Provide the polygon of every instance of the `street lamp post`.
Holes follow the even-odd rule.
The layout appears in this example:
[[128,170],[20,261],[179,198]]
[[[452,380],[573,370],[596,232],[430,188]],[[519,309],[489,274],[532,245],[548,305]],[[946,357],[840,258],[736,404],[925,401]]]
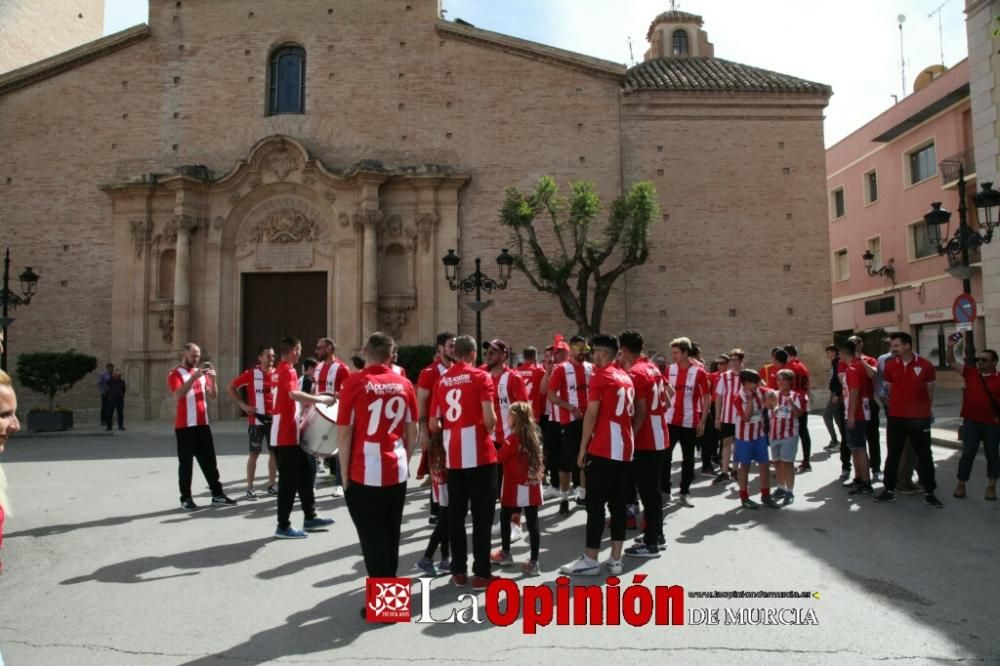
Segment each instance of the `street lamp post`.
[[22,295],[15,294],[9,289],[10,275],[10,251],[8,246],[5,254],[2,287],[0,291],[0,307],[3,311],[0,315],[0,325],[3,335],[2,353],[0,351],[0,369],[7,371],[8,345],[8,327],[14,320],[8,317],[9,310],[21,305],[28,305],[37,287],[39,276],[33,272],[30,266],[17,277],[21,281]]
[[481,316],[482,310],[491,305],[492,301],[483,303],[481,299],[482,292],[491,293],[495,290],[501,290],[506,289],[514,261],[514,257],[509,254],[508,249],[504,248],[496,259],[499,273],[499,280],[495,280],[485,275],[481,270],[481,259],[476,257],[475,262],[476,270],[470,275],[460,280],[458,276],[458,270],[462,259],[455,253],[454,249],[449,249],[447,255],[442,260],[449,285],[452,291],[460,290],[466,294],[475,293],[475,301],[468,306],[475,311],[476,319],[476,332],[477,350],[482,344],[482,325]]
[[[939,255],[948,255],[950,262],[959,264],[948,270],[950,274],[963,279],[963,293],[971,296],[971,280],[972,272],[969,256],[970,250],[991,242],[1000,210],[1000,193],[992,189],[992,182],[981,183],[982,190],[973,196],[974,204],[979,214],[980,226],[986,230],[975,230],[968,224],[966,198],[966,184],[964,176],[964,164],[958,163],[959,226],[953,236],[949,237],[951,212],[941,207],[941,202],[932,202],[932,209],[924,217],[928,239],[931,245],[935,246]],[[965,334],[965,363],[971,367],[975,366],[975,354],[974,331],[970,328]]]

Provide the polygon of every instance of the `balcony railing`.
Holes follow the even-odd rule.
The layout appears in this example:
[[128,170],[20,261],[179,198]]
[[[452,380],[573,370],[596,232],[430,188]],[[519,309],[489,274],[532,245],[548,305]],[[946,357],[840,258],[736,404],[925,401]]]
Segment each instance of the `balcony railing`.
[[964,151],[948,157],[940,161],[939,168],[942,178],[943,184],[946,185],[953,183],[958,180],[960,167],[964,169],[966,177],[975,173],[976,169],[975,155],[974,148],[970,147]]

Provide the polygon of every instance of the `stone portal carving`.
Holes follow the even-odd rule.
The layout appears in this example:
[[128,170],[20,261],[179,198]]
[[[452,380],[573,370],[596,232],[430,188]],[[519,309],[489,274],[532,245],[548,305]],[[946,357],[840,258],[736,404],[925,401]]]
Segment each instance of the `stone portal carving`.
[[161,331],[164,342],[168,344],[173,343],[174,317],[174,313],[173,309],[161,310],[158,317],[158,325]]
[[246,237],[244,242],[255,243],[295,243],[318,240],[322,234],[322,229],[318,223],[298,210],[284,209],[270,214],[262,221],[253,226]]
[[136,256],[141,257],[146,244],[150,242],[152,233],[153,225],[150,220],[135,220],[130,223],[130,229],[135,247]]

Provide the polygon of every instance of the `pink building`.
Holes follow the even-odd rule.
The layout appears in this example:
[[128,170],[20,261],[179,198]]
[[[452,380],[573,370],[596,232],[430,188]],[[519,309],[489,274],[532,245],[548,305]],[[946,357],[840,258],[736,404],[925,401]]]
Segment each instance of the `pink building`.
[[[857,332],[878,328],[909,332],[914,338],[918,353],[944,366],[944,337],[955,330],[951,312],[953,301],[962,291],[962,281],[948,274],[949,260],[928,243],[923,217],[938,200],[952,213],[951,232],[958,228],[957,166],[963,163],[965,171],[969,223],[978,228],[972,199],[976,186],[967,60],[947,71],[938,66],[928,68],[918,77],[914,92],[826,151],[829,206],[834,330],[838,333]],[[977,252],[969,258],[977,267],[972,279],[972,294],[980,304],[980,315],[974,329],[977,340],[983,340],[981,260]],[[862,257],[869,250],[874,257],[872,269],[885,268],[882,274],[869,275]]]

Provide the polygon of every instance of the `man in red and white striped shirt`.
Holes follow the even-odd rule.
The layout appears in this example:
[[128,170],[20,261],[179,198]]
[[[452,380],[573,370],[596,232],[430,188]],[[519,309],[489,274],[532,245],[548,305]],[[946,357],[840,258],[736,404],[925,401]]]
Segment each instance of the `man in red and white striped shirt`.
[[660,547],[665,548],[661,486],[662,469],[670,443],[665,414],[671,399],[670,388],[657,367],[642,354],[644,343],[642,335],[636,331],[624,331],[620,337],[619,363],[628,372],[635,389],[635,424],[636,448],[631,471],[642,503],[645,528],[643,536],[636,540],[636,544],[626,549],[625,554],[633,557],[660,558]]
[[389,367],[394,340],[384,333],[374,333],[369,337],[364,352],[367,367],[349,378],[342,387],[337,415],[340,467],[345,470],[346,502],[357,531],[368,577],[384,578],[397,576],[400,535],[410,455],[416,442],[416,396],[412,384]]
[[[295,366],[301,357],[302,347],[300,339],[286,336],[279,344],[280,363],[277,368],[275,405],[271,436],[279,474],[277,509],[277,527],[275,539],[301,539],[307,536],[306,532],[327,527],[335,521],[320,517],[316,514],[314,492],[315,470],[308,454],[299,446],[301,409],[301,404],[316,404],[333,405],[336,400],[333,396],[308,394],[301,390]],[[296,495],[298,493],[304,516],[303,530],[297,530],[291,527],[290,517]]]
[[[246,500],[257,501],[254,483],[257,461],[266,443],[268,455],[268,494],[277,495],[276,480],[277,473],[276,460],[270,444],[270,427],[274,409],[275,378],[274,363],[275,357],[273,347],[261,347],[258,353],[258,363],[256,367],[248,369],[232,381],[227,388],[229,395],[249,417],[248,433],[250,450],[247,465],[247,481]],[[242,399],[238,392],[242,388],[246,392],[247,400]]]
[[[539,423],[543,439],[543,450],[547,481],[543,491],[543,499],[553,499],[561,497],[559,474],[559,460],[561,444],[561,426],[552,416],[553,405],[548,400],[548,386],[553,371],[557,362],[557,353],[554,344],[544,348],[542,364],[543,373],[538,388],[542,409]],[[563,343],[567,350],[560,352],[564,361],[568,351],[568,345]]]
[[494,517],[497,493],[496,451],[490,434],[496,426],[494,406],[494,383],[489,374],[475,367],[477,344],[471,336],[460,336],[454,340],[455,362],[436,383],[432,399],[429,428],[442,431],[448,477],[449,517],[452,583],[461,588],[468,584],[466,516],[471,506],[473,529],[473,574],[472,587],[484,590],[493,579],[490,558],[490,532]]
[[[437,335],[436,342],[436,354],[431,364],[422,369],[418,375],[416,385],[418,412],[419,439],[421,451],[421,458],[418,465],[417,478],[419,480],[429,473],[427,455],[429,444],[428,420],[430,415],[432,393],[439,379],[450,367],[454,361],[454,353],[455,334],[445,331]],[[436,524],[439,511],[438,504],[432,495],[430,502],[430,514],[427,522],[432,525]]]
[[663,471],[662,486],[669,497],[671,485],[670,476],[673,452],[679,442],[682,450],[682,469],[680,493],[680,503],[686,507],[694,506],[689,502],[690,486],[694,477],[695,453],[696,438],[702,435],[709,412],[708,407],[711,399],[707,374],[704,369],[692,363],[690,356],[692,348],[690,340],[684,336],[670,342],[673,362],[667,369],[666,380],[674,391],[674,398],[666,413],[670,437],[672,444]]
[[[350,375],[351,369],[348,363],[336,357],[336,344],[331,338],[325,337],[317,340],[314,352],[317,363],[313,371],[312,393],[319,394],[327,393],[335,395],[339,393],[344,382]],[[338,457],[332,456],[325,460],[325,465],[334,476],[336,483],[332,491],[333,497],[342,497],[344,485]]]
[[350,374],[350,370],[346,363],[335,356],[336,344],[331,338],[325,337],[317,341],[315,349],[315,357],[319,361],[314,371],[315,386],[315,392],[319,394],[323,393],[338,394],[344,382]]
[[[586,409],[589,384],[594,365],[584,360],[589,349],[585,338],[578,335],[571,338],[569,346],[559,338],[556,345],[557,351],[569,351],[569,359],[555,364],[548,383],[548,400],[552,405],[552,418],[561,425],[559,467],[561,499],[559,513],[566,516],[569,512],[569,499],[573,468],[581,442],[583,415]],[[576,504],[584,504],[586,496],[585,474],[582,469]]]
[[588,480],[586,537],[584,553],[578,560],[562,567],[561,573],[572,575],[596,575],[600,574],[599,552],[605,524],[605,504],[610,511],[611,555],[605,563],[610,575],[621,575],[623,567],[621,560],[626,530],[627,504],[632,495],[631,464],[634,452],[633,429],[635,388],[629,375],[614,363],[620,346],[615,336],[599,335],[592,339],[596,367],[588,387],[588,400],[578,452],[577,464],[582,468],[586,467]]
[[732,449],[735,436],[735,424],[736,416],[733,400],[740,389],[739,374],[743,370],[745,354],[743,350],[736,348],[729,353],[729,369],[719,377],[714,397],[716,417],[716,427],[722,439],[721,456],[721,471],[713,480],[713,484],[726,483],[731,480],[729,473]]
[[542,381],[545,375],[545,368],[537,362],[537,351],[535,347],[526,347],[523,351],[523,361],[515,370],[522,379],[528,399],[532,406],[535,423],[540,423],[544,415],[546,400],[546,396],[542,391]]
[[201,363],[201,348],[195,343],[186,343],[181,364],[168,373],[168,388],[176,403],[175,431],[179,469],[180,504],[184,510],[194,510],[199,507],[194,503],[191,492],[193,459],[196,458],[210,488],[213,504],[235,504],[235,501],[226,496],[221,485],[214,445],[207,412],[207,399],[217,399],[216,372],[210,362]]

